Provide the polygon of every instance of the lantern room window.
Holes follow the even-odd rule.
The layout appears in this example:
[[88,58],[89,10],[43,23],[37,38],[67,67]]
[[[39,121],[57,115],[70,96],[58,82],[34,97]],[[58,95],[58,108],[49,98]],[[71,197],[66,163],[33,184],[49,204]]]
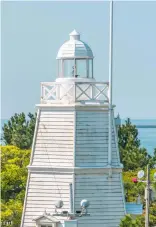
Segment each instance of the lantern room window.
[[75,63],[74,59],[68,59],[70,60],[67,59],[65,60],[63,60],[63,66],[62,73],[62,77],[67,77],[65,78],[72,77],[74,76],[74,67]]
[[88,62],[89,66],[88,64],[89,75],[89,78],[93,78],[93,59],[89,59]]
[[59,77],[64,78],[69,78],[73,77],[78,78],[93,78],[93,60],[91,59],[63,59],[58,61],[58,73]]
[[88,68],[87,64],[87,60],[83,59],[76,59],[76,75],[78,75],[78,77],[82,77],[86,78],[88,76],[87,73],[87,66]]

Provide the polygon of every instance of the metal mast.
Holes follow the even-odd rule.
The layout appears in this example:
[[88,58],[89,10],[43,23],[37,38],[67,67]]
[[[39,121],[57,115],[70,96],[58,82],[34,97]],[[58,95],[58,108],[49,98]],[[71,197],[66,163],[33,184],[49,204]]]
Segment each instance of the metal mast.
[[110,16],[109,33],[109,139],[108,156],[108,165],[111,166],[112,162],[112,110],[113,112],[112,107],[112,79],[113,63],[113,0],[110,0]]
[[147,165],[147,175],[146,190],[145,188],[146,192],[145,195],[146,193],[146,207],[145,222],[145,227],[149,227],[149,212],[150,198],[150,176],[149,165]]

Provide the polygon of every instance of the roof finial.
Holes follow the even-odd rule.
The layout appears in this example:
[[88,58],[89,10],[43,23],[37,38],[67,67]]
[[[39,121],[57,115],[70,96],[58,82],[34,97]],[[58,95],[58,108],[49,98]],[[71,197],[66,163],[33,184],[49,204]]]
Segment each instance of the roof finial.
[[70,40],[80,40],[80,33],[78,33],[75,29],[69,34],[70,36]]

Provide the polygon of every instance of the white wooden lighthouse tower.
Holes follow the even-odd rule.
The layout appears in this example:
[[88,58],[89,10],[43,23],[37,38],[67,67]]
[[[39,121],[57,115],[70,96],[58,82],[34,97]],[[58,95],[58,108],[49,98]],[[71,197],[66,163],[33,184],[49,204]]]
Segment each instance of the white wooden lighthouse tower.
[[119,226],[120,220],[125,214],[125,209],[123,188],[121,176],[122,166],[120,163],[116,132],[113,111],[111,121],[111,150],[109,144],[109,105],[109,99],[108,95],[109,87],[109,82],[96,82],[93,73],[93,53],[89,46],[80,39],[80,34],[74,30],[70,35],[70,40],[64,43],[59,50],[57,55],[58,65],[58,77],[55,82],[47,82],[41,83],[41,103],[37,105],[38,111],[33,143],[30,165],[28,167],[29,172],[22,219],[21,223],[21,227],[77,227],[115,227]]

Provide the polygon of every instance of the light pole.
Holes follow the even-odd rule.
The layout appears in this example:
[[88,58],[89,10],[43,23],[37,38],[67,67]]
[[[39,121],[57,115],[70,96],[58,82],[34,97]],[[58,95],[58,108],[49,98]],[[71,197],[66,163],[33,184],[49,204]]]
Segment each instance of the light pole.
[[145,191],[146,189],[145,193],[146,207],[145,224],[145,227],[149,227],[149,211],[150,197],[150,176],[149,165],[147,165],[147,179],[146,186]]
[[146,183],[145,194],[146,207],[145,211],[146,209],[145,218],[145,227],[149,227],[149,213],[150,197],[151,183],[155,182],[156,178],[156,173],[154,173],[154,177],[153,175],[154,181],[150,181],[150,168],[148,164],[147,166],[147,174],[146,179],[145,181],[141,180],[139,180],[143,178],[145,174],[143,170],[140,170],[137,175],[138,179],[137,178],[133,178],[133,182],[136,183],[141,182]]

